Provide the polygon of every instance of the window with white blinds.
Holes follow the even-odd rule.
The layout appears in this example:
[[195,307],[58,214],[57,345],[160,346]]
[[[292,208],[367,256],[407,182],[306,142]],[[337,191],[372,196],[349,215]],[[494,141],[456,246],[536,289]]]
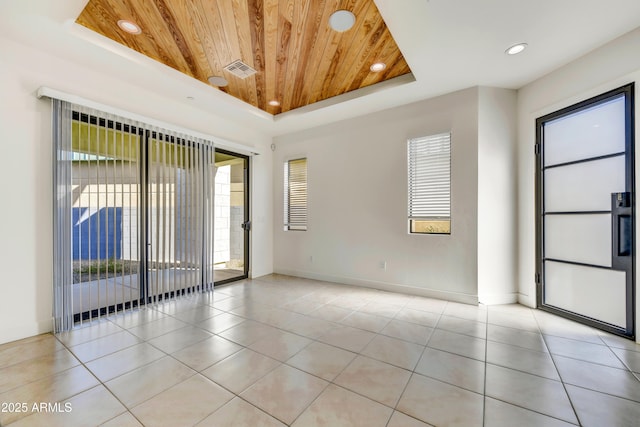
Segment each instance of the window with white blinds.
[[302,158],[284,162],[284,231],[290,230],[307,231],[307,158]]
[[410,139],[408,143],[408,216],[410,233],[445,234],[451,234],[451,210],[450,206],[451,190],[450,165],[451,151],[451,143],[450,132],[435,135]]

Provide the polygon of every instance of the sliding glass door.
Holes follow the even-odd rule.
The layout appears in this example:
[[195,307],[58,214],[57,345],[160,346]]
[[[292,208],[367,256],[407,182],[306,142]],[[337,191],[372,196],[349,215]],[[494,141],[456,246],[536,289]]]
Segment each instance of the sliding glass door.
[[216,218],[214,214],[216,158],[213,144],[209,141],[161,129],[59,101],[54,101],[55,189],[54,239],[55,243],[54,283],[56,331],[69,329],[74,323],[188,293],[212,289],[214,281],[214,225]]
[[248,189],[249,175],[249,157],[216,148],[215,155],[215,241],[214,245],[215,283],[220,284],[241,279],[248,277],[249,255],[249,233],[251,225],[249,218],[249,193]]
[[140,175],[140,150],[142,138],[139,129],[74,111],[71,126],[71,184],[72,190],[71,209],[72,231],[72,309],[76,321],[104,314],[108,308],[112,311],[135,306],[139,303],[140,289],[138,276],[140,261],[140,233],[139,220],[141,196]]

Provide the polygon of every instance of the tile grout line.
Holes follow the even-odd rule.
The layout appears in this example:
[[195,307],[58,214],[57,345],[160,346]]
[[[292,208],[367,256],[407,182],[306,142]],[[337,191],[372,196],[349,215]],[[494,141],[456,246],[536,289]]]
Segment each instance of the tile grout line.
[[537,318],[534,313],[534,318],[539,329],[544,343],[548,351],[553,364],[555,368],[561,383],[564,391],[568,399],[579,426],[583,426],[579,416],[574,404],[573,400],[568,392],[566,385],[558,368],[555,360],[547,343],[547,341],[544,333],[542,333],[539,322]]
[[[211,381],[209,378],[201,374],[201,371],[198,371],[185,364],[181,361],[173,357],[172,353],[168,353],[148,342],[151,340],[168,334],[174,332],[178,331],[189,326],[195,326],[188,322],[184,322],[185,326],[168,332],[157,337],[153,337],[149,339],[142,338],[128,331],[128,329],[115,324],[123,330],[129,332],[137,338],[142,341],[133,345],[105,355],[87,362],[88,363],[114,354],[128,349],[136,345],[142,344],[146,344],[156,349],[165,355],[156,360],[146,363],[131,370],[121,374],[109,380],[110,381],[132,372],[139,369],[146,367],[166,357],[170,358],[191,370],[194,371],[194,374],[175,384],[167,388],[162,390],[156,394],[141,402],[140,402],[134,406],[138,406],[152,399],[162,393],[177,385],[182,383],[192,378],[197,375],[201,375]],[[105,423],[114,419],[124,414],[124,413],[128,413],[134,418],[142,425],[144,425],[135,415],[131,410],[119,397],[115,395],[109,387],[97,377],[93,371],[72,352],[70,348],[64,343],[60,341],[61,343],[78,361],[99,383],[97,386],[92,387],[77,394],[71,397],[76,396],[100,385],[104,387],[126,410],[126,411],[113,417],[105,422]],[[144,322],[141,324],[130,327],[132,328],[143,325],[143,324],[152,323],[153,321],[148,322]],[[157,310],[162,313],[169,317],[175,318],[170,314]],[[87,343],[101,338],[103,337],[99,337],[92,340],[85,342]],[[207,417],[213,413],[206,415],[203,419],[198,421],[199,422],[203,420]],[[228,391],[236,397],[235,393]],[[197,342],[192,344],[194,345],[202,341]],[[111,321],[108,317],[104,318]],[[221,387],[222,386],[214,382],[216,384]],[[227,356],[230,357],[231,355]]]
[[629,364],[625,363],[625,362],[614,350],[614,348],[618,350],[627,351],[624,349],[619,349],[614,347],[612,348],[606,341],[602,340],[607,347],[622,364],[636,379],[636,380],[640,381],[640,374],[637,373],[632,370]]
[[[42,335],[50,335],[65,348],[58,350],[54,352],[64,351],[68,351],[73,358],[78,361],[78,365],[73,366],[69,368],[56,373],[50,375],[46,375],[37,379],[10,389],[4,391],[0,394],[4,394],[18,389],[25,386],[35,383],[44,379],[49,378],[62,374],[78,367],[83,366],[83,364],[77,357],[74,353],[70,351],[68,347],[58,339],[56,335],[51,332]],[[96,387],[101,384],[99,384],[80,391],[65,398],[66,401],[80,394],[92,389]],[[7,424],[7,426],[34,415],[38,413],[33,413],[17,419]],[[21,363],[27,362],[31,362],[36,359],[45,356],[41,356],[29,359],[28,359],[6,367],[2,369],[17,365]]]
[[[558,374],[560,381],[545,377],[537,374],[506,366],[499,365],[494,363],[485,362],[485,407],[487,397],[521,409],[570,424],[575,425],[555,416],[532,409],[495,397],[486,395],[486,367],[489,365],[500,367],[544,379],[562,383],[564,385],[551,354],[547,347],[546,342],[544,342],[544,335],[540,330],[538,333],[543,339],[544,344],[547,349],[547,352],[539,352],[539,351],[513,345],[512,346],[539,353],[548,354],[554,364],[554,368]],[[565,388],[565,392],[573,408],[573,404]],[[491,341],[499,344],[512,345],[492,340]],[[522,330],[515,328],[509,328],[520,332]],[[576,413],[576,419],[579,421]],[[496,326],[504,326],[502,325],[493,325]],[[487,321],[487,328],[489,324]],[[534,315],[534,319],[537,321]]]
[[[486,346],[486,342],[489,339],[485,338],[485,366],[487,365],[486,356],[487,349]],[[298,334],[298,333],[286,330],[286,332],[293,333],[297,335],[300,335],[306,338],[310,338],[310,337],[304,335]],[[316,336],[316,338],[311,338],[313,341],[320,342],[322,341],[318,341]],[[488,329],[488,322],[489,321],[485,322],[485,328]],[[437,327],[438,322],[435,326],[432,331],[432,333],[434,332]],[[422,354],[424,354],[425,349],[426,351],[426,346],[423,350]],[[441,313],[438,321],[441,319],[442,315],[442,313]],[[385,334],[378,333],[375,335],[383,335]],[[514,330],[520,330],[519,328],[515,328]],[[486,376],[486,367],[485,369],[485,378]],[[544,414],[540,414],[543,415],[548,416],[550,415]],[[415,373],[415,367],[414,370],[411,372]],[[358,312],[358,310],[356,310],[352,312]],[[485,381],[485,389],[486,387],[486,379]],[[304,315],[306,315],[303,313],[298,313]],[[467,320],[469,319],[462,318],[462,319]],[[547,352],[546,354],[551,354]],[[420,359],[419,357],[418,361],[418,363]],[[556,373],[557,371],[557,366],[556,368]],[[397,339],[396,337],[392,337],[392,338],[396,338]],[[534,412],[538,412],[536,411],[531,411]],[[413,322],[409,322],[407,323],[411,323]],[[428,342],[429,340],[427,340],[427,344]],[[545,341],[545,345],[546,347],[546,343]],[[286,360],[284,363],[286,364]],[[392,318],[395,319],[395,318],[396,317]],[[280,329],[280,327],[277,328]],[[430,339],[432,337],[428,338]],[[303,349],[299,350],[302,351],[302,350]],[[359,353],[358,353],[359,355],[361,354]],[[364,396],[365,398],[367,397],[365,396]],[[488,316],[488,311],[487,314]],[[458,316],[453,316],[456,317]],[[341,325],[344,326],[346,325]],[[512,329],[514,328],[509,328]],[[521,371],[524,372],[526,371]],[[554,418],[556,417],[551,417]],[[262,323],[261,321],[260,323]],[[499,324],[498,326],[500,326]],[[359,327],[358,329],[360,329]],[[539,330],[539,328],[537,329]],[[370,330],[369,332],[371,332]],[[539,333],[541,332],[537,332]],[[544,353],[543,351],[542,353]],[[397,317],[397,314],[396,315]],[[537,322],[537,319],[536,320]],[[417,367],[417,364],[416,365]],[[344,372],[344,369],[343,370]],[[339,377],[339,374],[338,375]],[[337,379],[337,376],[336,377]],[[405,388],[406,390],[406,387]],[[403,392],[404,394],[404,391]],[[397,404],[396,405],[397,407]]]
[[[121,401],[119,397],[115,395],[109,387],[97,377],[95,373],[90,368],[86,366],[85,362],[81,361],[71,350],[66,344],[62,343],[67,349],[78,361],[83,368],[88,372],[98,381],[98,385],[95,386],[76,394],[67,399],[70,399],[80,394],[88,391],[94,388],[101,386],[112,396],[125,408],[125,412],[117,415],[105,421],[103,424],[116,418],[126,413],[128,413],[142,425],[144,425],[131,411],[128,406]],[[124,349],[118,351],[129,349],[131,346]],[[118,352],[116,352],[109,354],[114,354]],[[98,358],[93,360],[100,359]]]
[[[524,348],[526,350],[538,352],[544,354],[548,354],[560,379],[560,381],[552,379],[536,374],[500,365],[492,364],[492,365],[501,367],[541,378],[558,382],[562,384],[574,412],[576,416],[576,420],[580,423],[580,421],[571,399],[566,389],[565,383],[564,383],[555,363],[553,356],[549,349],[545,339],[545,335],[539,327],[537,319],[534,314],[534,319],[538,325],[538,334],[542,337],[546,349],[547,347],[547,352],[540,352],[535,350]],[[491,398],[513,406],[551,418],[559,420],[563,422],[568,422],[555,416],[524,407],[504,400],[499,398],[491,397]],[[590,343],[590,342],[574,339],[570,340]],[[578,386],[574,386],[587,390],[591,390],[586,388]],[[512,345],[495,341],[492,341],[501,344]],[[579,359],[572,358],[570,359],[587,362]],[[569,339],[571,338],[559,337],[562,338]],[[611,367],[612,366],[602,365],[603,366]],[[531,312],[535,312],[534,308]],[[504,325],[496,325],[505,327]],[[561,356],[568,358],[567,356]],[[591,361],[586,363],[592,363]],[[611,394],[605,393],[603,393],[609,395]],[[633,400],[627,399],[633,402]],[[520,330],[516,328],[515,330]]]
[[[323,334],[315,338],[313,338],[282,329],[279,327],[270,325],[261,321],[254,319],[249,319],[261,324],[277,328],[285,332],[295,334],[312,341],[300,349],[285,361],[277,360],[281,364],[260,378],[261,379],[265,377],[276,369],[284,365],[290,368],[295,369],[319,379],[327,383],[320,393],[297,415],[291,423],[286,425],[292,425],[326,390],[331,385],[341,388],[365,398],[373,401],[381,405],[381,403],[373,400],[368,397],[344,388],[333,382],[343,372],[350,366],[361,353],[360,352],[356,353],[346,349],[319,341],[318,339],[327,334]],[[355,354],[355,357],[330,381],[318,376],[288,364],[287,361],[294,357],[313,343],[319,343],[350,352]],[[347,326],[367,332],[371,332],[375,334],[363,347],[363,350],[375,337],[376,333],[351,326],[342,324],[324,319],[320,319],[334,324],[339,327],[343,326]],[[244,347],[250,350],[267,357],[269,356],[247,347]],[[286,424],[283,420],[276,418],[280,421]],[[239,395],[236,395],[239,397],[246,401],[246,400]],[[247,401],[250,405],[255,406],[252,403]],[[318,308],[320,308],[330,303],[327,303]],[[271,417],[275,418],[273,415],[269,414]],[[357,311],[352,311],[352,314]],[[252,384],[255,384],[258,380]],[[247,389],[251,387],[250,385]],[[310,316],[311,318],[315,317]]]
[[[283,329],[280,327],[268,324],[259,320],[240,316],[248,320],[264,325],[278,329],[284,332],[296,335],[310,340],[310,342],[296,352],[285,361],[281,361],[277,359],[274,359],[270,356],[250,348],[250,346],[245,346],[239,343],[229,340],[243,347],[245,349],[277,361],[280,364],[264,374],[244,390],[238,394],[237,394],[212,380],[217,385],[224,388],[233,394],[234,396],[239,398],[274,419],[276,419],[286,425],[291,425],[319,398],[330,385],[334,385],[344,389],[344,388],[334,383],[333,380],[329,381],[323,378],[288,364],[287,361],[294,357],[313,343],[319,343],[340,349],[355,354],[355,357],[344,367],[342,371],[335,376],[334,379],[338,377],[355,359],[361,353],[355,353],[348,350],[319,341],[318,339],[326,334],[319,335],[319,337],[313,338]],[[274,371],[282,366],[286,366],[290,368],[295,369],[326,382],[327,384],[322,390],[296,417],[291,424],[287,424],[282,420],[268,413],[247,400],[241,396],[243,392],[250,388],[259,381]],[[238,351],[204,369],[209,369],[210,367],[227,359],[238,353]],[[346,326],[348,325],[343,325],[323,319],[319,319],[329,322],[338,326]],[[355,392],[354,393],[370,400],[372,399]],[[224,330],[232,329],[235,325]],[[374,337],[364,346],[369,344]],[[229,339],[222,337],[220,337],[224,339]],[[345,389],[351,392],[351,390]],[[236,315],[238,314],[230,313]],[[212,415],[210,414],[206,416]]]
[[[394,407],[390,407],[369,397],[355,391],[346,388],[334,382],[356,359],[359,356],[371,359],[379,362],[389,364],[386,362],[380,361],[374,358],[371,358],[362,354],[361,351],[365,349],[375,338],[376,336],[380,335],[387,336],[383,334],[351,326],[329,321],[325,319],[320,319],[334,324],[338,327],[344,327],[342,326],[352,327],[367,332],[373,333],[374,335],[363,347],[358,353],[334,345],[328,344],[318,340],[318,339],[327,334],[323,334],[315,338],[297,334],[297,333],[284,330],[287,332],[295,334],[311,340],[312,342],[308,344],[293,355],[283,362],[280,362],[280,366],[285,365],[291,368],[299,370],[304,373],[310,375],[327,382],[327,386],[302,410],[294,420],[292,424],[322,395],[330,385],[334,385],[334,386],[347,391],[353,393],[366,399],[389,408],[392,410],[391,414],[387,423],[389,422],[404,390],[400,395]],[[312,373],[305,371],[294,366],[289,365],[287,362],[305,349],[314,342],[333,347],[354,354],[354,357],[333,379],[329,381]],[[268,326],[272,326],[266,323],[253,319],[249,319]],[[260,378],[263,378],[271,372],[274,372],[272,370]],[[414,373],[412,372],[400,367],[397,368]],[[271,357],[258,352],[256,352],[267,357]],[[256,351],[247,347],[245,347],[251,351]],[[247,401],[250,405],[255,406],[252,403]],[[390,322],[394,318],[389,318]],[[244,400],[240,395],[236,395]],[[391,364],[388,365],[397,367]],[[353,311],[352,314],[356,312],[357,311]],[[408,380],[405,389],[408,384]],[[308,317],[315,318],[310,316]]]
[[[415,371],[425,353],[429,343],[439,323],[445,309],[448,304],[448,301],[443,308],[442,312],[438,316],[438,318],[435,323],[422,351],[420,356],[417,361],[414,367],[411,371],[411,375],[408,380],[399,396],[399,397],[393,409],[395,411],[399,412],[404,413],[397,408],[408,387],[411,381],[415,375],[422,375]],[[420,420],[421,421],[426,424],[426,421]],[[404,414],[410,417],[416,419],[409,415]],[[387,424],[391,421],[389,420]]]
[[[298,351],[296,354],[300,352],[309,345],[312,343],[309,343],[308,345]],[[259,321],[255,321],[258,323],[259,323],[269,326],[269,325]],[[356,392],[355,393],[364,397],[368,399],[371,399],[366,396],[364,396]],[[336,384],[332,381],[329,383],[331,383],[339,387],[344,388]],[[344,368],[342,372],[349,366],[353,361],[349,363],[349,365],[346,365],[348,366]],[[282,364],[280,365],[284,364],[287,364],[286,361],[282,362],[278,361]],[[250,348],[242,346],[242,347],[246,348],[251,351],[254,351],[250,349]],[[487,350],[485,345],[485,347],[485,358],[486,358],[486,352]],[[305,371],[302,371],[309,374],[314,376],[316,376],[312,374]],[[240,397],[239,395],[235,395],[235,393],[232,392],[232,394],[234,394],[234,396]],[[308,339],[310,339],[309,337],[301,335],[302,336]],[[411,372],[415,373],[415,367]],[[310,340],[317,342],[321,342],[319,341],[317,341],[313,339]],[[424,348],[422,353],[423,355],[426,348],[425,346],[425,350]],[[488,323],[485,323],[485,324],[488,329]],[[361,355],[360,353],[357,353],[356,356]],[[541,415],[549,416],[550,415],[544,414]],[[485,378],[486,376],[486,368],[485,370]],[[323,379],[324,378],[316,377],[321,379],[325,380]],[[233,355],[230,355],[227,357],[231,357]],[[380,335],[380,333],[379,333],[375,335]],[[340,375],[341,374],[339,374],[335,377],[338,378],[336,377]],[[264,356],[271,357],[267,355],[266,355]],[[486,363],[486,359],[485,361],[485,366],[487,362]],[[290,333],[292,332],[286,331]],[[288,365],[286,366],[290,366],[292,365]],[[485,386],[486,388],[486,384],[485,382]],[[536,412],[538,411],[534,411],[532,412]],[[419,357],[418,362],[420,359]],[[194,325],[192,324],[191,324],[189,325]],[[338,347],[337,347],[335,348],[340,348]],[[362,357],[367,357],[365,356],[364,356]],[[376,359],[375,359],[373,360],[378,360]],[[387,363],[385,362],[384,362],[382,363]],[[406,390],[406,385],[405,388]],[[334,345],[333,347],[335,347]],[[473,360],[475,360],[474,358]],[[213,366],[212,364],[211,366]],[[392,366],[394,366],[393,364]],[[205,369],[207,369],[206,367]],[[523,370],[522,372],[524,372]],[[351,391],[350,389],[349,391]],[[250,403],[249,401],[248,403]],[[506,403],[508,403],[507,401]],[[252,406],[254,406],[253,404]],[[436,325],[437,327],[437,324]],[[417,367],[417,364],[416,365]],[[397,407],[397,404],[396,405]]]
[[[223,386],[212,380],[202,373],[203,371],[236,355],[241,351],[244,350],[255,352],[260,355],[272,359],[272,357],[261,352],[254,350],[243,344],[238,343],[202,327],[198,326],[198,324],[215,317],[224,313],[235,315],[229,311],[215,308],[212,301],[194,301],[196,305],[188,308],[188,304],[183,308],[179,309],[172,314],[159,311],[158,312],[164,315],[184,323],[184,327],[169,331],[158,336],[148,339],[144,339],[128,331],[130,330],[114,322],[111,318],[111,316],[105,316],[97,320],[97,322],[108,322],[118,327],[122,331],[126,331],[138,338],[141,341],[134,344],[91,360],[86,363],[81,361],[71,350],[71,347],[61,341],[59,337],[53,334],[52,335],[58,342],[62,344],[64,349],[70,352],[74,359],[78,361],[79,365],[85,369],[97,380],[98,384],[94,386],[73,395],[69,399],[93,389],[101,385],[124,407],[126,411],[111,418],[104,422],[108,422],[124,414],[128,413],[135,419],[140,422],[137,418],[119,398],[113,394],[109,388],[100,380],[92,370],[87,367],[87,364],[100,359],[131,348],[140,344],[147,344],[154,348],[158,348],[148,342],[151,340],[175,332],[179,331],[189,326],[196,328],[211,334],[212,335],[196,342],[190,343],[171,353],[168,353],[161,349],[157,349],[164,355],[161,357],[168,357],[191,370],[195,373],[182,381],[178,382],[179,384],[192,378],[196,375],[200,375],[206,378],[214,384],[229,392],[231,396],[231,398],[218,408],[203,418],[203,420],[223,408],[236,397],[257,409],[268,416],[273,419],[278,419],[264,410],[256,406],[239,395],[242,393],[266,376],[283,365],[300,371],[306,374],[322,380],[327,383],[320,393],[307,405],[305,407],[295,418],[291,423],[291,424],[295,423],[298,418],[307,411],[310,406],[326,391],[329,386],[333,385],[341,389],[362,397],[391,409],[390,417],[387,419],[386,426],[390,423],[392,417],[395,411],[403,413],[402,411],[398,411],[397,407],[406,391],[413,377],[417,375],[421,376],[422,374],[417,373],[416,370],[426,351],[429,347],[429,343],[433,340],[433,336],[436,330],[439,330],[454,333],[461,333],[444,329],[438,329],[438,327],[445,316],[449,316],[466,321],[476,321],[478,320],[468,319],[464,317],[459,317],[455,315],[444,314],[451,303],[446,301],[443,308],[439,314],[428,311],[416,309],[426,313],[434,314],[438,316],[432,328],[419,323],[409,322],[397,318],[397,317],[401,310],[405,309],[410,302],[405,302],[395,315],[393,317],[379,316],[387,319],[385,326],[386,327],[394,320],[403,321],[408,323],[427,327],[431,330],[424,345],[402,338],[396,337],[382,333],[383,329],[377,332],[350,325],[342,324],[338,322],[332,322],[325,319],[319,319],[330,323],[336,327],[350,327],[358,330],[367,332],[372,334],[371,339],[357,352],[344,349],[341,347],[318,340],[335,328],[333,326],[327,331],[320,335],[311,337],[299,332],[283,329],[289,325],[288,321],[286,324],[282,323],[278,326],[263,322],[264,321],[242,316],[238,316],[244,319],[242,323],[247,320],[255,322],[258,324],[273,328],[285,333],[301,337],[310,341],[301,348],[298,349],[284,361],[281,361],[277,359],[278,365],[267,372],[262,376],[251,384],[244,390],[237,394],[227,389]],[[400,393],[398,398],[393,406],[389,406],[382,403],[375,399],[341,386],[333,382],[346,370],[350,367],[359,356],[370,359],[410,372],[409,378],[403,389]],[[334,376],[332,380],[327,380],[317,375],[288,364],[288,361],[305,350],[314,343],[319,343],[354,354],[354,357],[342,368],[338,374]],[[241,348],[237,351],[232,353],[210,365],[200,370],[195,369],[177,359],[173,354],[183,349],[200,343],[206,340],[216,336],[222,339],[232,342]],[[378,337],[386,337],[395,339],[413,344],[417,344],[423,347],[412,369],[406,369],[379,359],[362,354],[363,351]],[[556,362],[556,357],[562,355],[553,355],[550,351],[546,335],[542,333],[542,329],[540,327],[540,321],[534,312],[533,317],[537,326],[538,331],[537,333],[541,336],[544,347],[547,351],[545,354],[545,352],[515,345],[515,347],[530,351],[549,355],[553,364],[556,373],[557,373],[566,395],[570,403],[578,424],[582,425],[575,406],[568,392],[567,387],[569,385],[585,390],[594,391],[590,388],[578,386],[575,386],[565,382],[561,375]],[[484,343],[485,347],[484,356],[484,387],[482,396],[483,400],[482,424],[486,426],[487,390],[487,369],[490,364],[487,359],[488,353],[488,346],[489,342],[494,342],[493,340],[489,340],[489,309],[487,308],[485,315],[485,332]],[[177,314],[191,310],[196,310],[202,307],[211,307],[221,312],[216,315],[200,320],[197,322],[185,321],[177,318],[176,315]],[[630,368],[605,340],[600,337],[601,345],[609,349],[621,363],[624,368],[613,367],[608,365],[587,361],[573,357],[561,356],[580,361],[587,363],[595,363],[595,364],[616,369],[629,371],[637,380],[639,376],[630,369]],[[323,298],[325,294],[325,291],[330,291],[334,288],[328,286],[306,293],[289,302],[301,300],[300,299],[317,292],[319,297]],[[561,420],[559,418],[514,404],[497,398],[496,400],[515,407],[524,410],[557,420]],[[254,295],[239,296],[224,294],[226,298],[242,298],[251,302],[259,303],[260,292]],[[274,306],[263,304],[268,310],[274,309],[283,310],[295,314],[300,314],[301,316],[305,316],[311,319],[318,319],[305,313],[300,313],[282,307],[284,305]],[[371,295],[367,294],[368,298],[358,297],[367,302],[363,307],[373,303],[380,304],[386,304],[380,299],[379,295]],[[582,336],[578,334],[574,337],[559,337],[559,338],[598,345],[599,344],[588,341],[584,341],[577,337]],[[103,336],[99,336],[90,340],[78,344],[76,345],[86,344],[109,336],[118,333],[114,331]],[[468,390],[466,388],[435,378],[425,375],[427,378],[465,390]],[[602,394],[634,403],[640,403],[632,399],[618,396],[607,393]],[[506,369],[511,369],[516,372],[520,372],[540,377],[541,378],[549,379],[549,378],[518,369],[503,367]],[[274,286],[273,287],[269,286],[264,292],[279,292],[280,287]],[[363,313],[378,316],[377,314],[364,312],[359,309],[351,310],[350,316],[355,313]],[[146,400],[144,401],[146,402],[151,399],[177,385],[176,383],[168,388],[163,390]],[[156,361],[152,361],[142,366],[118,375],[120,376],[149,365]],[[515,331],[523,331],[519,328],[514,328],[507,326],[498,324],[497,326],[513,329]],[[477,338],[477,336],[463,333],[462,332],[461,337]],[[144,324],[156,321],[152,320],[150,321],[145,321],[132,327],[138,327]],[[239,325],[233,325],[219,332],[224,332]],[[271,285],[279,282],[272,282],[266,281],[261,283]],[[458,354],[445,350],[436,349],[439,351],[452,354]],[[504,345],[511,345],[513,344],[497,341],[495,342]],[[473,360],[478,360],[476,359],[462,355],[457,355]],[[232,310],[245,305],[243,303],[242,305],[229,309]],[[82,327],[93,327],[85,323]],[[504,315],[513,315],[509,312],[505,312]],[[331,304],[325,303],[321,308]],[[417,418],[407,415],[407,416],[418,420]],[[549,337],[556,336],[552,334],[549,334]],[[143,401],[135,406],[139,405],[145,402]],[[456,313],[466,313],[461,311],[460,311]],[[303,288],[306,290],[312,288]],[[473,392],[471,389],[467,391]],[[187,301],[186,299],[182,301]]]

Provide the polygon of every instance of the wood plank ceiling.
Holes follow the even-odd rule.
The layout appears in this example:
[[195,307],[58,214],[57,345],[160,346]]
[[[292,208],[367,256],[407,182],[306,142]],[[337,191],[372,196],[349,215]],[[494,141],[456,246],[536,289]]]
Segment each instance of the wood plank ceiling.
[[[372,0],[90,0],[75,22],[207,84],[209,76],[223,76],[229,84],[219,89],[260,109],[275,115],[412,72]],[[333,31],[328,23],[330,15],[340,9],[352,11],[356,18],[355,26],[344,32]],[[257,73],[242,80],[223,68],[238,59],[255,69]],[[118,20],[130,20],[138,25],[142,32],[137,35],[127,33],[117,26]],[[386,68],[380,72],[372,72],[369,67],[376,62],[385,62]],[[270,105],[269,101],[277,101],[279,105]]]

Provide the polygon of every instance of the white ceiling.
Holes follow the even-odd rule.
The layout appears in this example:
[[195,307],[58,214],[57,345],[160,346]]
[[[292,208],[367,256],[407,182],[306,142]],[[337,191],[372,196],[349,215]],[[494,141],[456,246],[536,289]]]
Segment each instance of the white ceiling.
[[[309,128],[478,85],[518,88],[610,41],[640,26],[640,0],[374,0],[413,72],[415,82],[385,86],[379,91],[364,91],[364,96],[354,97],[352,93],[327,102],[274,117],[200,82],[138,54],[73,23],[88,0],[1,0],[0,5],[0,35],[126,80],[175,100],[178,104],[188,103],[225,118],[273,136]],[[519,56],[507,56],[503,50],[517,42],[527,42],[530,46]]]

